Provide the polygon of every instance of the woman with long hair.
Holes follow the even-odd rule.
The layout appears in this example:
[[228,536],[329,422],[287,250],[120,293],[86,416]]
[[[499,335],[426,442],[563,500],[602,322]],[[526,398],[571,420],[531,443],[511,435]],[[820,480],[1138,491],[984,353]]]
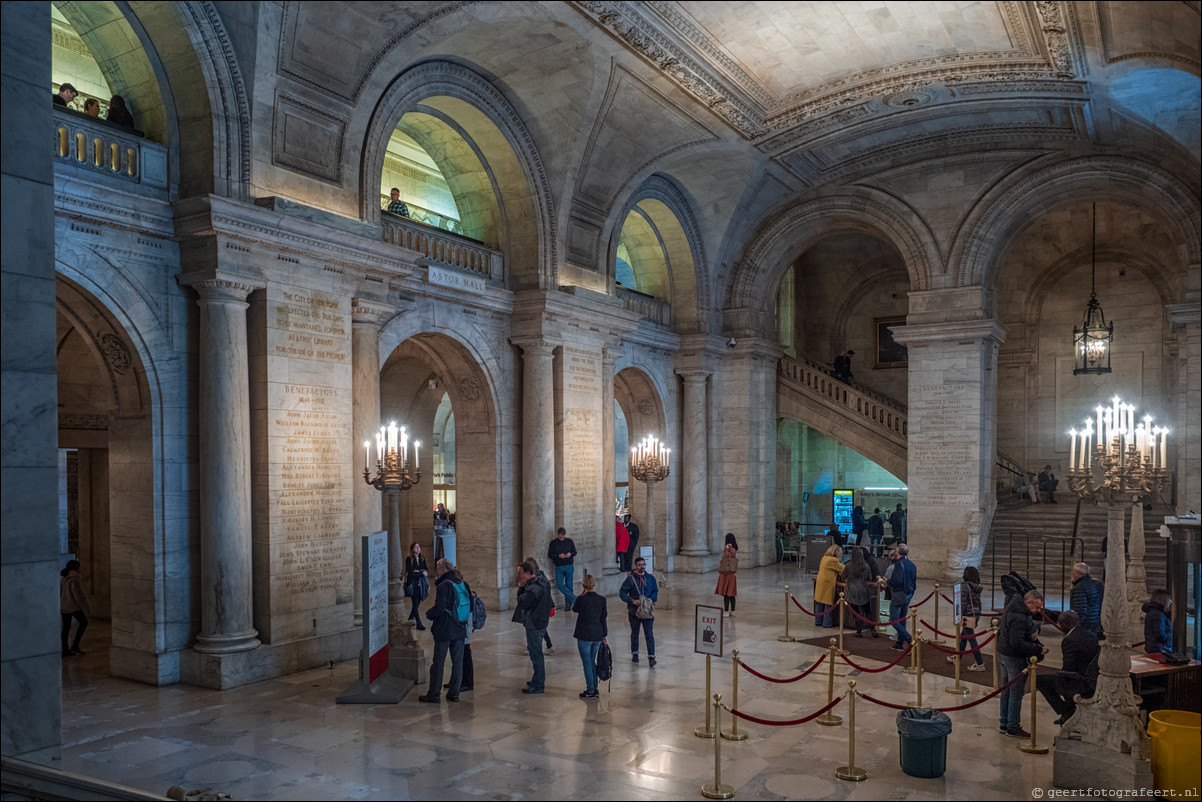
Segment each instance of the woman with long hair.
[[419,612],[419,605],[428,595],[429,589],[427,565],[421,553],[421,545],[415,541],[410,546],[410,553],[405,560],[405,583],[404,588],[405,594],[411,601],[411,611],[408,619],[415,621],[417,630],[425,630]]
[[836,616],[837,584],[843,570],[842,559],[842,547],[833,543],[826,551],[819,565],[815,585],[814,597],[816,618],[816,625],[824,627],[836,627],[838,623]]
[[[856,615],[849,616],[855,621],[856,637],[862,637],[864,628],[870,628],[873,636],[877,638],[878,634],[866,620],[873,620],[870,615],[870,601],[872,597],[869,587],[872,575],[869,565],[865,558],[864,548],[852,548],[850,559],[842,571],[842,579],[846,587],[845,594],[846,600]],[[845,623],[848,617],[844,616]]]
[[[734,615],[737,591],[737,546],[729,542],[724,545],[723,555],[718,567],[719,577],[715,593],[723,597],[724,605],[724,615],[729,617]],[[728,535],[727,538],[733,538],[733,535]]]
[[[978,567],[966,566],[962,575],[961,607],[962,613],[962,627],[958,644],[959,651],[965,651],[970,645],[975,662],[968,666],[968,671],[984,671],[983,659],[975,635],[975,628],[982,613],[982,605],[981,600],[982,586]],[[949,662],[953,662],[953,656],[948,655]]]

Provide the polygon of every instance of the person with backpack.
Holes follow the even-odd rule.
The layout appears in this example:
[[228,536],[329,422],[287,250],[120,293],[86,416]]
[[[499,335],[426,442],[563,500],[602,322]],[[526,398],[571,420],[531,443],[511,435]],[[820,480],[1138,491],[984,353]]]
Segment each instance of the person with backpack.
[[[473,632],[483,628],[486,618],[486,611],[482,601],[474,592],[464,578],[459,568],[455,566],[453,570],[455,574],[463,583],[470,601],[470,621],[465,625],[466,635],[464,641],[464,647],[460,688],[460,692],[470,691],[474,689],[474,664],[472,656],[471,641]],[[442,687],[449,690],[450,682]]]
[[585,570],[582,582],[583,593],[576,597],[572,610],[577,614],[574,635],[578,642],[578,649],[584,671],[586,683],[586,690],[578,695],[586,701],[599,699],[597,668],[597,657],[601,644],[605,642],[607,637],[607,602],[605,597],[595,592],[595,578]]
[[470,592],[452,563],[443,557],[435,564],[436,580],[435,602],[425,615],[432,623],[430,628],[434,643],[427,694],[419,696],[420,702],[439,703],[442,687],[443,666],[448,652],[451,657],[451,672],[446,698],[450,702],[458,702],[462,681],[464,645],[471,613]]
[[521,691],[525,694],[543,694],[545,690],[545,665],[542,647],[553,604],[550,583],[533,558],[527,558],[518,568],[519,593],[512,621],[523,624],[526,634],[528,654],[532,664],[532,678]]
[[658,585],[656,579],[646,571],[646,560],[641,556],[636,558],[633,570],[627,577],[620,588],[619,597],[627,604],[629,621],[631,629],[631,642],[632,662],[639,663],[639,632],[641,627],[646,641],[650,668],[656,667],[655,644],[653,631],[654,613],[654,605],[658,600]]

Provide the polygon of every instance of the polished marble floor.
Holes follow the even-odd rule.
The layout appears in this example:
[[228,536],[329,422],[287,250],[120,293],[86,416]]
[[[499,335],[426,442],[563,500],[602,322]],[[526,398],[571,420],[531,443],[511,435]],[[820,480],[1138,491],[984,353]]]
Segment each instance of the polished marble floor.
[[[64,660],[62,769],[161,793],[175,784],[190,789],[208,786],[239,799],[700,799],[699,787],[714,780],[714,741],[697,738],[692,731],[704,723],[705,658],[692,652],[694,604],[718,604],[715,575],[675,577],[672,609],[656,610],[657,668],[630,664],[624,607],[615,596],[608,600],[615,675],[595,703],[577,698],[584,685],[570,617],[560,614],[550,624],[555,651],[547,657],[547,694],[533,697],[519,693],[530,672],[522,631],[506,614],[494,613],[473,640],[477,684],[458,704],[427,705],[416,700],[420,687],[398,706],[336,705],[334,700],[355,677],[353,661],[222,692],[179,686],[156,688],[108,677],[102,621],[88,635],[89,655]],[[856,763],[869,773],[864,783],[840,781],[833,773],[848,760],[847,706],[839,706],[844,725],[775,727],[741,723],[751,736],[744,742],[721,741],[721,778],[740,799],[1030,799],[1032,789],[1051,786],[1052,755],[1027,755],[997,730],[998,703],[994,700],[953,715],[946,776],[936,779],[911,778],[900,770],[894,711],[862,702],[856,708]],[[784,583],[809,608],[813,583],[791,567],[768,567],[739,572],[739,610],[725,622],[725,658],[713,660],[713,690],[730,696],[732,647],[751,668],[780,678],[797,674],[821,655],[819,648],[776,640],[784,631]],[[788,720],[808,715],[826,703],[826,665],[798,683],[772,684],[741,673],[739,708],[755,716]],[[915,679],[897,670],[863,675],[840,662],[836,670],[836,694],[854,677],[862,691],[903,704],[915,697]],[[952,681],[932,675],[924,677],[924,696],[938,706],[961,703],[945,691]],[[1038,742],[1050,745],[1055,733],[1049,708],[1040,700]],[[791,633],[811,637],[816,630],[794,614]],[[417,633],[429,659],[429,632]],[[1060,654],[1054,639],[1045,638],[1054,657]],[[970,701],[989,689],[974,685]]]

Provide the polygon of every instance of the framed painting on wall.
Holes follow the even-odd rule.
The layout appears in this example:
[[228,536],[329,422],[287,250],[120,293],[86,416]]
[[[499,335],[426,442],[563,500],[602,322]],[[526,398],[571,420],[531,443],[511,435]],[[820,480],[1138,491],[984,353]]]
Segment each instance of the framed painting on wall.
[[874,318],[874,369],[903,368],[907,366],[908,360],[907,347],[894,341],[890,327],[904,325],[906,321],[906,316]]

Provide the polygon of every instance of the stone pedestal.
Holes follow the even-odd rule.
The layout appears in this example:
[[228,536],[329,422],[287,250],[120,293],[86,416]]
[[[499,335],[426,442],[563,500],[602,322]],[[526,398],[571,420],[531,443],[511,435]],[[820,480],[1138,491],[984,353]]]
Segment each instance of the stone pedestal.
[[1138,501],[1131,506],[1131,521],[1128,540],[1127,559],[1127,580],[1126,587],[1127,605],[1126,622],[1127,626],[1125,639],[1127,643],[1138,643],[1144,640],[1144,614],[1142,605],[1148,601],[1149,595],[1146,570],[1144,560],[1146,549],[1144,530],[1144,510],[1142,501]]
[[423,650],[417,643],[413,635],[414,625],[408,618],[408,613],[403,602],[397,603],[389,602],[389,663],[388,674],[411,681],[416,684],[425,684],[428,680],[428,669]]
[[200,308],[199,335],[199,488],[201,543],[201,630],[193,649],[207,654],[227,654],[257,648],[260,643],[252,621],[252,542],[248,346],[246,313],[248,295],[256,286],[234,279],[212,279],[195,282]]
[[1053,785],[1059,788],[1074,789],[1152,789],[1152,780],[1150,761],[1127,754],[1117,753],[1110,749],[1060,735],[1055,738],[1053,744]]

